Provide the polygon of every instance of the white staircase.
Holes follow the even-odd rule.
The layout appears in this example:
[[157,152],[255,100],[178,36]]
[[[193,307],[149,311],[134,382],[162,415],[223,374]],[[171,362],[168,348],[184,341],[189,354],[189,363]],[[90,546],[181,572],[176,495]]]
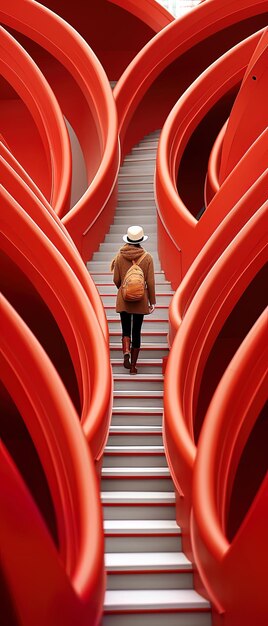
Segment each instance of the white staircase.
[[[119,174],[119,186],[118,203],[114,221],[104,242],[88,264],[88,268],[102,297],[109,323],[111,360],[114,374],[114,396],[112,424],[104,456],[102,479],[102,495],[106,549],[105,559],[107,574],[107,588],[102,626],[211,626],[209,603],[193,590],[193,566],[181,551],[180,531],[175,520],[175,495],[165,456],[162,438],[163,385],[162,360],[168,353],[167,337],[168,327],[168,308],[172,294],[170,283],[165,280],[157,253],[156,214],[154,198],[154,174],[156,151],[159,133],[155,132],[141,141],[126,158]],[[122,364],[121,329],[119,316],[115,311],[116,291],[109,268],[112,257],[123,244],[122,237],[129,225],[140,224],[149,238],[145,247],[154,257],[157,305],[154,313],[144,318],[142,330],[142,345],[138,362],[138,376],[131,376]]]

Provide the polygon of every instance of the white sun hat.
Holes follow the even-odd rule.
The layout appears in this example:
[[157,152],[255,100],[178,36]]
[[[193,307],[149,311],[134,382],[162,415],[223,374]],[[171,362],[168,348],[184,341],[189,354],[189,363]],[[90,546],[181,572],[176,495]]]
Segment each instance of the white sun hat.
[[123,241],[124,239],[125,243],[134,244],[142,243],[148,239],[148,236],[144,234],[143,228],[140,226],[132,226],[128,228],[127,232],[128,233],[123,236]]

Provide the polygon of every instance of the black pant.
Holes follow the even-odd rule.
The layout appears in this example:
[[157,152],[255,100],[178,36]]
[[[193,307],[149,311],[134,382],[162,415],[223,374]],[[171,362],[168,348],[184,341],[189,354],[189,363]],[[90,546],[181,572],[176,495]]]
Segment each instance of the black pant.
[[120,313],[122,329],[122,337],[126,336],[131,338],[131,320],[132,322],[132,348],[140,348],[141,340],[141,330],[144,314],[132,314],[124,311]]

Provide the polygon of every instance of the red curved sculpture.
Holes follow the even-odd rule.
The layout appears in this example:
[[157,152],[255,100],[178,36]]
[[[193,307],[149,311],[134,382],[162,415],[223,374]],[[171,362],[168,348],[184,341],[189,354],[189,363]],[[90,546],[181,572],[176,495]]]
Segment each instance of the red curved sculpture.
[[144,135],[162,126],[168,114],[180,96],[201,72],[228,49],[257,30],[267,25],[267,0],[238,0],[234,3],[228,3],[224,0],[206,0],[182,18],[176,20],[155,36],[136,56],[122,75],[115,88],[114,93],[118,112],[120,137],[123,155]]
[[226,530],[226,521],[230,499],[230,494],[239,461],[253,427],[267,398],[268,374],[268,309],[266,309],[242,344],[226,371],[216,391],[208,410],[198,446],[193,482],[193,508],[192,535],[195,560],[204,585],[218,610],[215,614],[213,623],[230,625],[237,624],[251,625],[255,619],[262,626],[267,622],[268,606],[266,590],[266,561],[255,556],[266,553],[268,548],[266,526],[268,511],[268,474],[260,477],[260,483],[244,519],[232,541],[228,540]]
[[[101,299],[95,286],[68,232],[49,204],[42,195],[23,169],[19,165],[9,152],[2,145],[2,151],[0,145],[0,153],[3,152],[4,158],[0,156],[0,165],[1,179],[2,183],[5,188],[42,230],[63,256],[76,275],[84,289],[93,308],[103,332],[105,339],[108,344],[108,325]],[[16,171],[12,168],[16,167]]]
[[[213,227],[221,221],[227,213],[227,205],[219,202],[217,211],[213,202],[207,208],[205,213],[199,222],[185,205],[177,190],[177,176],[185,148],[193,131],[207,112],[223,94],[227,91],[243,77],[249,60],[262,34],[256,33],[224,55],[202,74],[180,99],[170,114],[163,129],[160,139],[157,158],[156,173],[156,191],[158,210],[159,255],[162,260],[164,268],[174,287],[177,287],[195,257],[213,231]],[[239,176],[240,183],[237,189],[237,199],[242,195],[262,169],[258,158],[256,164],[252,164],[246,176]],[[165,254],[166,243],[167,239],[171,239],[173,256]],[[233,179],[225,182],[233,187]],[[227,201],[231,209],[232,205],[230,196]],[[262,167],[266,160],[263,153]]]
[[[265,305],[263,281],[267,256],[267,108],[260,95],[266,80],[267,32],[267,0],[208,0],[182,19],[174,21],[152,0],[101,0],[90,7],[92,21],[85,21],[86,4],[80,0],[75,7],[71,0],[46,0],[47,7],[32,0],[1,0],[1,19],[40,65],[39,70],[10,35],[5,35],[6,47],[2,61],[9,87],[2,81],[3,96],[13,97],[12,84],[31,111],[56,177],[52,207],[22,166],[8,134],[2,129],[0,151],[3,282],[7,294],[26,324],[2,297],[0,304],[4,388],[13,408],[26,423],[50,494],[52,523],[46,510],[40,515],[29,479],[25,485],[10,453],[0,445],[0,478],[4,486],[0,495],[0,528],[3,538],[3,577],[19,622],[25,626],[100,625],[104,591],[103,546],[98,479],[111,416],[112,390],[107,323],[102,305],[81,258],[88,260],[104,238],[115,209],[119,153],[117,112],[106,74],[86,41],[90,42],[112,80],[118,79],[127,62],[140,50],[124,73],[114,91],[119,119],[122,159],[133,143],[150,131],[162,126],[175,103],[161,136],[156,183],[160,209],[158,223],[161,259],[174,287],[184,278],[171,303],[169,340],[172,345],[165,375],[164,441],[176,491],[177,518],[182,527],[184,547],[197,569],[196,583],[213,604],[213,626],[252,626],[253,620],[266,626],[267,610],[264,567],[245,552],[249,542],[259,554],[266,547],[267,481],[254,466],[253,499],[239,502],[239,486],[247,477],[243,464],[253,432],[263,410],[267,372],[266,339],[267,317],[262,316],[241,343]],[[81,146],[87,175],[87,186],[76,204],[60,219],[56,214],[70,184],[69,139],[66,171],[63,166],[65,125],[63,115]],[[205,196],[206,210],[198,222],[195,197],[179,179],[194,176],[200,197]],[[187,169],[187,154],[193,154],[199,136],[205,138],[199,164]],[[255,94],[261,114],[249,117]],[[247,562],[255,575],[251,589],[248,582]],[[55,336],[64,356],[56,362]],[[213,128],[206,135],[199,130],[212,120]],[[111,20],[104,20],[100,11],[105,5]],[[14,52],[12,63],[7,57],[8,48]],[[69,367],[66,377],[63,364],[65,357]],[[235,98],[229,121],[223,126]],[[32,78],[35,90],[28,87]]]
[[[228,123],[225,135],[223,142],[219,178],[221,184],[234,168],[243,155],[268,126],[268,117],[267,108],[265,103],[268,92],[267,86],[268,76],[268,27],[263,34],[254,52],[246,71],[240,90],[233,107]],[[252,110],[256,110],[256,115],[252,116]]]
[[[36,505],[2,444],[0,450],[1,498],[0,524],[1,532],[1,568],[20,623],[26,626],[43,625],[58,626],[59,620],[64,619],[64,623],[71,626],[78,619],[80,624],[98,625],[104,593],[103,536],[100,498],[93,460],[79,425],[78,417],[61,381],[47,356],[25,324],[2,296],[1,301],[1,374],[3,382],[20,411],[26,423],[44,467],[50,487],[57,516],[60,543],[59,552],[55,547]],[[31,385],[34,371],[35,385]],[[87,497],[89,488],[91,497]]]
[[[189,307],[173,343],[166,370],[164,386],[164,439],[167,456],[177,494],[177,518],[184,531],[185,537],[185,550],[192,551],[189,542],[189,520],[192,498],[192,477],[197,445],[197,430],[196,425],[198,400],[201,382],[206,362],[215,342],[226,319],[250,283],[267,261],[268,249],[267,238],[263,229],[267,218],[267,201],[240,231],[215,264],[198,290]],[[213,388],[211,379],[208,388]],[[216,367],[220,371],[220,362]],[[231,350],[236,349],[234,344]]]
[[[1,72],[3,76],[14,88],[28,109],[40,136],[40,147],[44,152],[48,167],[46,180],[39,174],[38,181],[40,188],[44,184],[45,190],[49,184],[49,194],[48,198],[56,213],[61,217],[69,208],[69,201],[71,181],[71,155],[69,138],[62,114],[54,94],[38,67],[25,51],[5,29],[1,27],[0,32],[0,37],[2,49],[1,56]],[[11,129],[16,122],[13,115],[10,120]],[[42,158],[39,169],[44,168],[44,163]],[[34,162],[39,161],[39,157],[36,153]],[[16,137],[15,141],[14,152],[16,152]],[[36,173],[36,165],[32,177]]]
[[[40,4],[27,0],[16,0],[11,4],[5,0],[0,6],[0,15],[3,23],[22,32],[42,46],[62,64],[65,70],[64,76],[76,102],[75,108],[70,105],[69,90],[63,94],[64,107],[60,102],[63,111],[75,129],[80,140],[86,161],[89,180],[87,189],[81,198],[67,214],[63,220],[84,260],[88,260],[104,237],[113,214],[115,200],[111,196],[115,186],[119,164],[119,153],[117,129],[117,118],[114,100],[107,78],[101,65],[81,36],[59,17]],[[88,128],[85,129],[83,120],[88,120]],[[54,91],[58,97],[57,85]]]
[[[108,434],[111,415],[112,382],[108,348],[101,329],[84,290],[63,257],[39,228],[16,201],[2,188],[1,192],[2,208],[1,220],[3,233],[1,246],[6,255],[21,269],[35,287],[40,297],[46,304],[57,322],[71,354],[79,391],[81,406],[81,421],[95,461],[100,462]],[[42,319],[40,325],[42,329]]]
[[[268,171],[266,170],[236,203],[204,245],[187,272],[183,280],[174,295],[171,302],[169,312],[169,343],[172,344],[176,334],[194,296],[210,270],[224,251],[247,221],[249,221],[259,208],[261,208],[267,197]],[[222,192],[219,192],[218,201],[221,201]]]

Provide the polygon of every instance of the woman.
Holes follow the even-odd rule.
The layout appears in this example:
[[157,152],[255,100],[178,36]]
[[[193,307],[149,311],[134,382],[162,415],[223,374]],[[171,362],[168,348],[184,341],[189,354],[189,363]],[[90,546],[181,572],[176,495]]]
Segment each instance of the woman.
[[[155,306],[155,287],[153,257],[140,245],[147,240],[148,236],[144,235],[143,227],[137,226],[131,226],[123,237],[125,244],[119,251],[117,255],[113,260],[111,265],[111,269],[114,273],[113,280],[118,289],[116,304],[116,311],[120,313],[122,329],[122,344],[124,359],[124,367],[130,370],[131,375],[137,374],[137,370],[136,365],[140,348],[141,340],[141,329],[144,315],[154,312]],[[122,285],[126,274],[132,264],[132,261],[138,262],[141,258],[140,266],[143,271],[146,287],[145,292],[141,300],[131,302],[124,300],[122,292]],[[132,335],[131,332],[131,320],[132,322]]]

